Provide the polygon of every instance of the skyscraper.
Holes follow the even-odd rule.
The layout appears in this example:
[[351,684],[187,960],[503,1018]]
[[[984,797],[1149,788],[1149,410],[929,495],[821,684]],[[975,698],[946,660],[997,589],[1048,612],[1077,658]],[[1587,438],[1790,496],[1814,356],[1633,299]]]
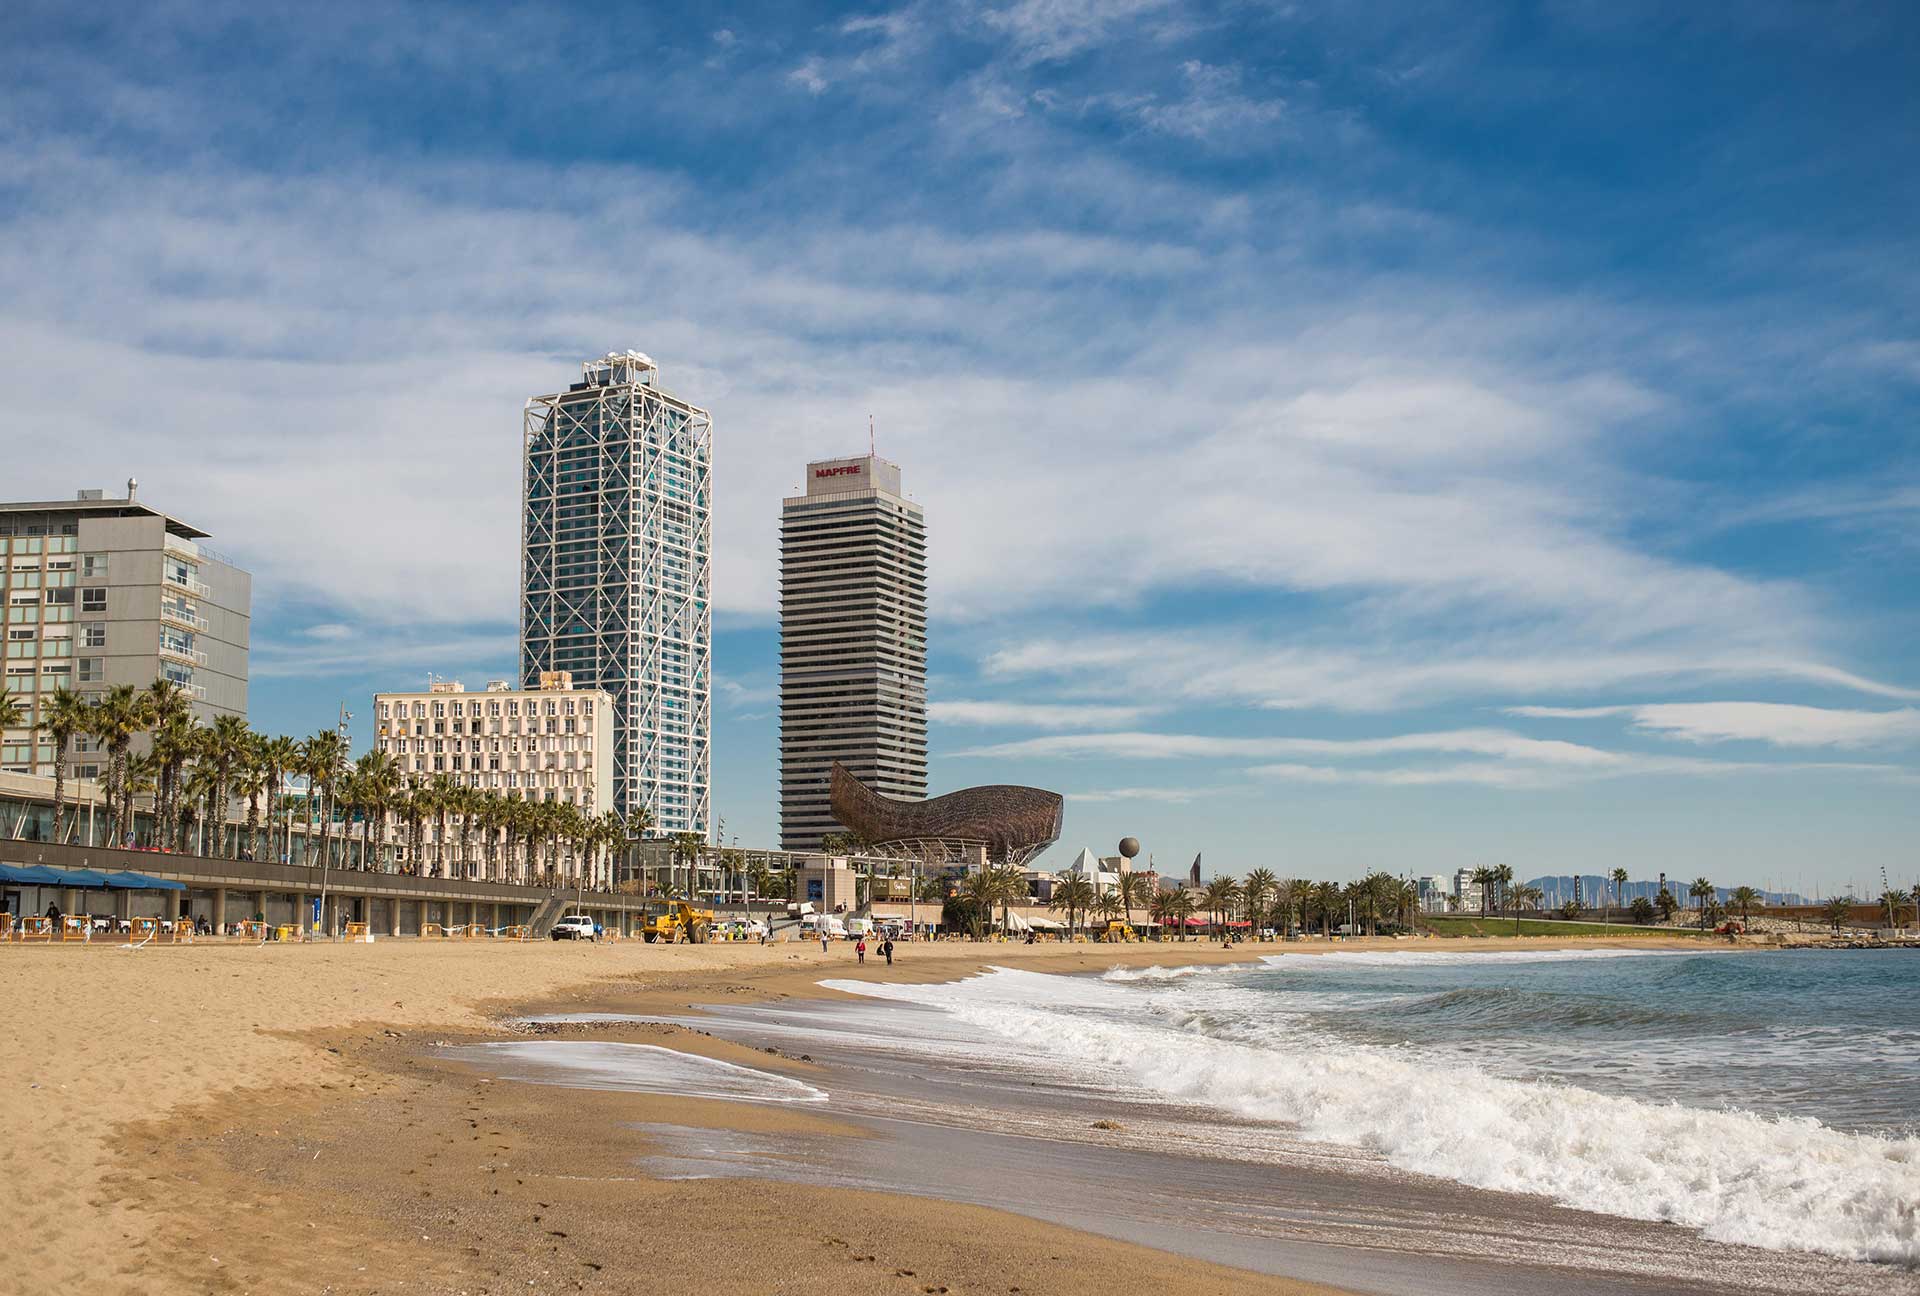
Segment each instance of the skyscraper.
[[711,420],[709,414],[662,389],[657,366],[645,355],[630,351],[583,362],[583,379],[559,393],[534,397],[525,405],[521,637],[522,681],[535,688],[544,672],[569,671],[576,687],[603,689],[614,701],[614,800],[623,815],[645,808],[655,834],[710,831],[711,561]]
[[806,493],[783,501],[781,536],[781,845],[786,850],[818,850],[823,834],[841,830],[831,811],[831,766],[837,759],[873,790],[899,798],[924,798],[927,786],[925,525],[921,508],[902,497],[900,467],[873,455],[808,464]]

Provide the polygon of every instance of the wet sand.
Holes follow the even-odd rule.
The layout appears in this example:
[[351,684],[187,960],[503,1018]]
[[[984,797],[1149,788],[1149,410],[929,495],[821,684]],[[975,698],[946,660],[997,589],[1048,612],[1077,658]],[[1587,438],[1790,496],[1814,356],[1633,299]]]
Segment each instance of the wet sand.
[[[638,1169],[672,1142],[658,1130],[715,1129],[746,1137],[874,1140],[877,1132],[809,1111],[654,1095],[588,1093],[492,1081],[430,1056],[436,1041],[500,1039],[508,1010],[618,1006],[677,1013],[696,1003],[760,1003],[814,993],[819,976],[888,975],[875,965],[855,973],[849,946],[602,947],[400,942],[356,946],[0,949],[16,1022],[0,1052],[0,1090],[8,1095],[0,1154],[0,1204],[13,1226],[0,1291],[626,1291],[687,1284],[720,1291],[953,1292],[1311,1291],[1318,1287],[1175,1256],[1001,1211],[888,1193],[759,1180],[661,1180]],[[907,946],[893,976],[946,980],[992,962],[1063,971],[1257,957],[1278,947],[1139,946]],[[599,1031],[732,1058],[804,1079],[812,1067],[683,1030],[625,1027]],[[1506,941],[1398,942],[1396,948],[1493,950]]]

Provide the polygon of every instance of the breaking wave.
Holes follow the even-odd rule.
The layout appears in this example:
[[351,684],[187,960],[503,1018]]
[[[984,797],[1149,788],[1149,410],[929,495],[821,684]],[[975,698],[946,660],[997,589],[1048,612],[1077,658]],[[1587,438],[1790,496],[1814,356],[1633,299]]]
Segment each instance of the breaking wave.
[[1708,1110],[1602,1094],[1558,1083],[1508,1078],[1401,1049],[1278,1032],[1265,1038],[1226,1038],[1224,995],[1253,996],[1180,977],[1072,978],[995,968],[968,980],[933,986],[833,980],[836,990],[939,1008],[984,1031],[1052,1058],[1111,1075],[1151,1095],[1293,1126],[1314,1139],[1369,1149],[1396,1167],[1480,1188],[1540,1195],[1577,1209],[1687,1226],[1716,1241],[1910,1265],[1920,1264],[1920,1139],[1844,1132],[1805,1117],[1770,1117],[1738,1110]]

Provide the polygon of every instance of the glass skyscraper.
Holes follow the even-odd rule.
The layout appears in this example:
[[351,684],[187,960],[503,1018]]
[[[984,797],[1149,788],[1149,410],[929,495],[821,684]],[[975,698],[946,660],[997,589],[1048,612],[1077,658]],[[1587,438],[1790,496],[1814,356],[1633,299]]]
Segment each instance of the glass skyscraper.
[[710,835],[711,565],[711,420],[708,413],[664,391],[652,359],[631,350],[582,363],[583,379],[561,392],[529,399],[524,418],[521,656],[524,684],[537,688],[543,672],[570,671],[576,687],[604,689],[615,702],[614,797],[621,814],[647,810],[654,836],[686,831]]

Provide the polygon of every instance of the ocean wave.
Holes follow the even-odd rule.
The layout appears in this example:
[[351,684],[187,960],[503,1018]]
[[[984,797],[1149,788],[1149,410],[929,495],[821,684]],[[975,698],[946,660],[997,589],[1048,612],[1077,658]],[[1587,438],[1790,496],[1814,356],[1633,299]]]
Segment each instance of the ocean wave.
[[1455,989],[1375,1008],[1380,1029],[1392,1030],[1396,1023],[1438,1020],[1450,1025],[1483,1029],[1550,1026],[1559,1029],[1644,1030],[1651,1027],[1678,1028],[1717,1020],[1716,1015],[1634,999],[1541,992],[1512,987],[1490,986]]
[[1316,969],[1334,971],[1360,966],[1396,967],[1577,962],[1628,958],[1725,957],[1693,950],[1677,951],[1650,949],[1577,949],[1447,952],[1408,950],[1330,950],[1323,953],[1293,952],[1262,955],[1261,962],[1273,968],[1295,971]]
[[1196,976],[1244,971],[1244,965],[1226,966],[1181,965],[1175,966],[1114,967],[1103,974],[1101,979],[1108,982],[1122,983],[1145,982],[1173,982]]
[[1805,1118],[1772,1118],[1735,1110],[1711,1111],[1600,1094],[1567,1085],[1498,1077],[1468,1065],[1452,1065],[1399,1050],[1356,1044],[1265,1047],[1183,1030],[1138,1012],[1140,988],[1021,972],[997,971],[944,986],[833,982],[837,989],[946,1009],[975,1027],[1058,1059],[1121,1075],[1148,1093],[1293,1126],[1315,1139],[1370,1149],[1396,1167],[1481,1188],[1545,1196],[1569,1207],[1690,1227],[1717,1241],[1909,1265],[1920,1264],[1920,1139],[1845,1133]]

